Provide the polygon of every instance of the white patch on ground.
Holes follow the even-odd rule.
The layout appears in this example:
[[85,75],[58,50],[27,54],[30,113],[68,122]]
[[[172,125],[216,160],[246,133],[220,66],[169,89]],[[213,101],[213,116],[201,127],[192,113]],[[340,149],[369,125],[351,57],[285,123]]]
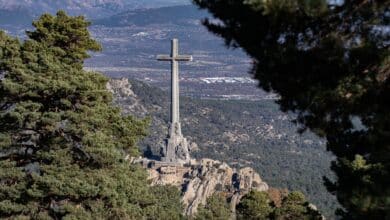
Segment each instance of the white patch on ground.
[[225,83],[256,83],[256,81],[255,80],[248,77],[211,77],[207,78],[200,78],[201,81],[206,83],[208,84]]
[[107,38],[101,38],[100,41],[108,43],[108,42],[115,43],[125,43],[130,41],[129,39],[121,38],[105,37]]
[[146,32],[138,32],[140,33],[133,34],[132,37],[144,37],[150,35]]

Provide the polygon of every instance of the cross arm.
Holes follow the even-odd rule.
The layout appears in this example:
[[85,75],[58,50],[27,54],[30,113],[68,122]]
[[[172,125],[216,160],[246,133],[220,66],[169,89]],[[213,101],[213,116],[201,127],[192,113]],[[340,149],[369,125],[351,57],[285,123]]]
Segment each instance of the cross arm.
[[172,61],[172,57],[169,55],[157,55],[157,60],[160,61]]
[[175,57],[175,60],[178,61],[192,61],[193,59],[194,58],[190,55],[179,55]]
[[177,61],[192,61],[193,59],[194,58],[190,55],[180,55],[173,57],[170,55],[157,55],[157,60],[160,61],[174,61],[172,60]]

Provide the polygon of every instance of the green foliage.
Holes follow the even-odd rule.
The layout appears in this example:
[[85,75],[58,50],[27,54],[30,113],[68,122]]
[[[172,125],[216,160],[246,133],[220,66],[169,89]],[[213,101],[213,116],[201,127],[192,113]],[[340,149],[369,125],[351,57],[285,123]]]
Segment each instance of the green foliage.
[[283,198],[281,206],[277,207],[275,203],[271,201],[268,193],[266,192],[251,191],[241,199],[240,203],[236,206],[237,212],[237,219],[251,219],[255,220],[256,219],[260,220],[267,219],[285,220],[289,219],[293,220],[298,219],[323,219],[319,212],[313,209],[306,200],[303,194],[299,192],[292,192],[287,195]]
[[228,204],[225,197],[221,194],[218,194],[218,193],[208,198],[205,206],[200,206],[196,215],[195,219],[200,220],[226,220],[231,218],[231,212]]
[[179,202],[181,199],[181,194],[176,186],[154,186],[151,191],[156,199],[155,204],[158,204],[158,206],[152,206],[148,214],[148,219],[165,220],[177,220],[185,218],[179,214],[183,212],[183,205]]
[[237,219],[243,219],[241,220],[248,219],[256,220],[269,219],[271,216],[271,214],[274,210],[273,204],[271,204],[271,200],[270,200],[268,195],[266,192],[252,191],[251,191],[242,198],[240,202],[237,206],[236,208],[237,212]]
[[146,134],[147,121],[138,120],[130,116],[122,116],[119,109],[112,106],[112,96],[106,89],[107,78],[98,73],[84,71],[81,67],[88,51],[100,49],[99,44],[89,36],[87,29],[89,23],[82,17],[69,17],[63,12],[58,12],[57,16],[44,15],[33,24],[37,29],[28,33],[28,39],[22,43],[0,31],[0,218],[41,219],[164,219],[177,219],[181,217],[180,203],[178,198],[179,192],[171,188],[163,189],[150,187],[144,170],[136,166],[131,166],[124,159],[127,153],[134,157],[139,154],[135,143]]
[[[252,73],[259,81],[260,88],[277,93],[282,97],[278,102],[282,110],[295,112],[300,115],[296,121],[302,126],[302,130],[310,129],[327,140],[327,147],[337,158],[331,167],[337,177],[336,183],[326,179],[328,190],[336,195],[339,201],[345,209],[339,212],[344,218],[369,219],[390,218],[390,191],[389,187],[390,173],[389,147],[390,139],[390,77],[389,34],[385,29],[389,24],[389,1],[382,0],[374,1],[357,0],[351,1],[337,1],[315,0],[277,0],[273,1],[249,0],[226,1],[222,0],[193,0],[197,5],[208,10],[222,22],[213,23],[208,20],[203,21],[209,30],[224,38],[229,46],[242,47],[255,61]],[[355,166],[363,161],[365,165],[359,168]],[[355,158],[360,158],[358,164]]]
[[300,192],[295,191],[290,193],[283,199],[281,207],[277,208],[274,215],[275,219],[282,220],[286,220],[303,219],[301,220],[308,219],[306,220],[313,219],[322,219],[322,218],[319,212],[311,208],[309,204],[306,200],[304,195]]
[[84,60],[89,57],[87,51],[101,51],[101,45],[91,38],[87,28],[90,24],[90,22],[86,21],[83,16],[73,17],[68,17],[64,11],[59,11],[56,16],[54,16],[47,14],[42,15],[39,20],[32,22],[35,29],[34,31],[27,31],[27,34],[30,39],[45,45],[45,47],[53,49],[53,52],[61,62],[81,68]]

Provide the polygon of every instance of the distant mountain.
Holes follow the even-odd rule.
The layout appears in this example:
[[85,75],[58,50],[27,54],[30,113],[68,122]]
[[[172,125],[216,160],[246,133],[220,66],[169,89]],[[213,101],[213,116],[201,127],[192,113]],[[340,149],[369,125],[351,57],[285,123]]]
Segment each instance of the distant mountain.
[[150,8],[167,6],[189,4],[189,0],[55,0],[57,1],[49,0],[16,0],[18,1],[10,0],[0,0],[0,9],[9,11],[9,12],[21,10],[21,8],[36,16],[46,12],[53,13],[61,9],[66,11],[72,15],[78,15],[80,14],[85,15],[90,18],[101,18],[113,15],[127,10],[131,10],[143,8]]
[[196,6],[192,5],[182,5],[178,6],[165,7],[149,9],[132,10],[121,13],[110,17],[96,20],[92,23],[95,25],[103,25],[112,27],[115,26],[123,26],[136,25],[143,26],[153,24],[166,24],[173,23],[177,24],[184,23],[188,24],[187,20],[199,20],[205,17],[209,16],[207,12],[199,10]]

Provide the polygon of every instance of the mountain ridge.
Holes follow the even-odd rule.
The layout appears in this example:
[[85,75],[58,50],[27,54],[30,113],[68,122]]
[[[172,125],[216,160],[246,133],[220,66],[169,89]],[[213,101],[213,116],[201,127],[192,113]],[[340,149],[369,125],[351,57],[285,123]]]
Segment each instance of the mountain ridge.
[[131,9],[160,7],[172,5],[189,4],[189,2],[184,0],[152,0],[147,2],[143,2],[136,0],[63,0],[59,1],[45,0],[22,0],[14,1],[4,0],[0,0],[0,9],[12,11],[19,8],[22,8],[30,12],[32,16],[37,16],[43,13],[54,13],[59,10],[64,10],[68,13],[72,15],[85,15],[90,18],[99,18],[106,17],[112,15]]

